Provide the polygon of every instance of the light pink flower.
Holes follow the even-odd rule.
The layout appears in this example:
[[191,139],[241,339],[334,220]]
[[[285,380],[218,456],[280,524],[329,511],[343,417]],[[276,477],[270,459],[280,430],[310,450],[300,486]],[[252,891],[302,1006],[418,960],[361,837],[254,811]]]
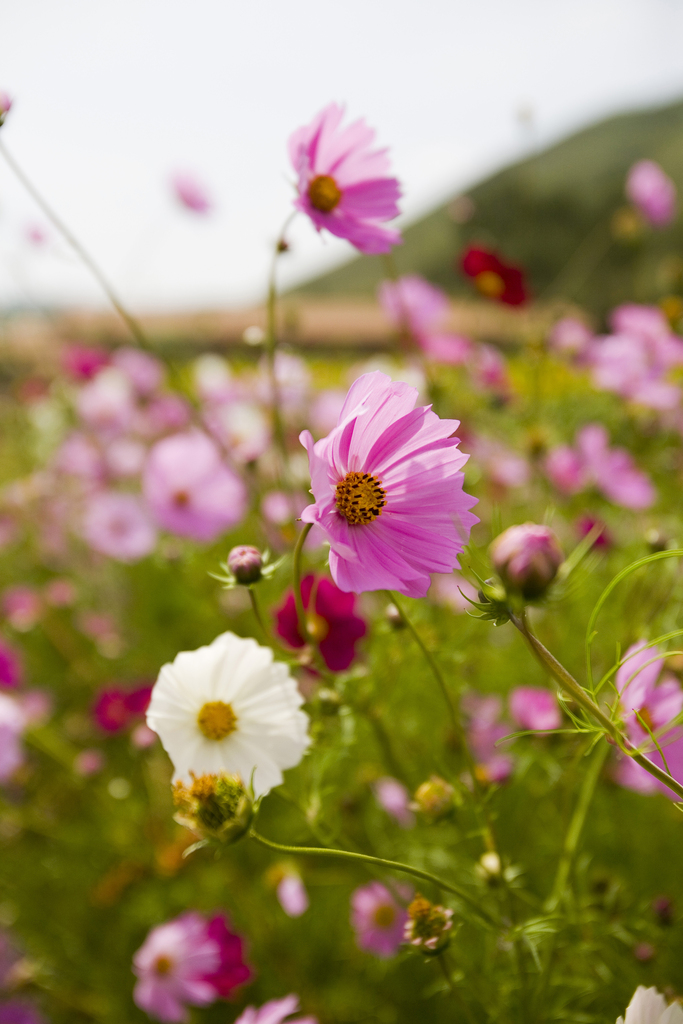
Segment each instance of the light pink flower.
[[207,978],[219,968],[220,956],[218,944],[207,935],[205,920],[198,914],[189,912],[153,929],[133,958],[134,972],[139,979],[134,989],[134,1000],[137,1006],[161,1021],[171,1024],[188,1020],[186,1005],[205,1006],[216,1000],[216,990]]
[[285,874],[277,886],[276,892],[278,901],[286,914],[292,918],[296,918],[305,913],[309,906],[309,900],[306,888],[300,876],[292,872]]
[[409,806],[411,798],[409,792],[401,782],[394,778],[386,776],[378,779],[373,785],[374,795],[379,805],[391,816],[395,819],[402,828],[411,828],[415,822],[415,817]]
[[156,742],[158,738],[156,733],[151,730],[146,724],[141,723],[132,730],[131,735],[131,743],[133,747],[140,750],[149,748]]
[[143,490],[149,507],[159,525],[173,533],[200,541],[211,541],[240,522],[246,511],[247,495],[244,483],[223,461],[216,445],[208,436],[197,429],[185,433],[173,435],[158,442],[150,450],[143,474]]
[[54,458],[54,465],[59,472],[74,476],[88,483],[98,483],[104,478],[104,461],[100,450],[93,440],[82,432],[73,431],[63,442],[57,451]]
[[81,418],[88,426],[106,436],[114,436],[122,432],[131,424],[134,413],[133,395],[129,379],[116,367],[105,367],[81,389],[77,396],[76,402],[77,410]]
[[128,347],[117,349],[112,358],[112,362],[126,377],[137,395],[147,397],[156,392],[162,384],[164,375],[163,367],[158,359],[138,349]]
[[508,778],[512,771],[513,765],[512,758],[504,752],[505,748],[497,744],[512,731],[506,722],[501,720],[502,712],[502,699],[496,695],[483,695],[473,692],[465,695],[462,701],[462,709],[468,717],[468,740],[481,777],[489,782],[501,782]]
[[77,754],[74,763],[74,771],[78,774],[84,777],[88,777],[97,774],[103,769],[106,760],[103,752],[95,748],[90,748],[81,751]]
[[26,718],[18,700],[0,692],[0,783],[9,781],[12,776],[24,761],[24,755],[21,738],[26,726]]
[[145,438],[159,437],[159,435],[184,429],[191,420],[191,411],[187,402],[178,394],[169,393],[159,395],[151,399],[144,408],[137,410],[133,425],[136,433]]
[[42,610],[42,602],[39,594],[33,587],[19,585],[7,589],[3,592],[1,604],[2,612],[14,629],[23,632],[30,630],[39,620]]
[[315,443],[307,430],[300,437],[308,452],[315,503],[303,510],[302,521],[319,524],[330,544],[330,571],[340,590],[359,592],[393,588],[412,598],[426,595],[432,572],[452,572],[477,519],[469,510],[477,501],[464,492],[462,469],[468,457],[459,451],[454,434],[459,421],[442,420],[427,407],[415,407],[418,391],[377,371],[362,376],[351,386],[338,425],[327,437]]
[[7,92],[0,90],[0,125],[4,117],[10,110],[12,106],[12,98]]
[[268,449],[271,439],[270,421],[263,411],[256,403],[247,401],[230,401],[212,406],[204,414],[204,422],[213,435],[223,445],[234,461],[241,463],[250,462],[258,458]]
[[448,297],[442,291],[417,275],[407,275],[394,282],[386,281],[381,284],[378,295],[385,314],[395,327],[410,334],[417,345],[430,357],[436,361],[458,366],[467,359],[472,349],[472,344],[467,338],[449,333],[443,329],[449,313]]
[[43,593],[46,603],[53,607],[68,607],[74,604],[78,596],[75,584],[70,580],[66,578],[54,578],[45,585]]
[[107,469],[114,477],[121,478],[135,477],[139,475],[143,467],[146,454],[145,446],[140,442],[128,437],[120,437],[113,440],[107,446],[105,454]]
[[584,489],[588,483],[588,476],[582,460],[579,454],[569,446],[561,445],[549,451],[545,461],[545,472],[552,483],[562,494],[571,495],[577,493]]
[[228,362],[216,354],[206,353],[195,360],[192,367],[194,383],[198,396],[202,402],[219,404],[235,397],[236,389]]
[[152,552],[156,543],[156,533],[140,498],[134,494],[112,491],[104,491],[96,494],[88,500],[83,519],[83,537],[89,545],[94,550],[123,562],[134,563]]
[[[293,994],[281,999],[269,1001],[259,1008],[248,1006],[234,1024],[281,1024],[288,1017],[299,1010],[299,997]],[[289,1020],[286,1024],[317,1024],[317,1019],[309,1016]]]
[[577,493],[592,484],[597,489],[611,502],[626,508],[637,510],[649,508],[656,500],[656,492],[647,474],[637,468],[627,450],[620,448],[610,448],[608,433],[602,424],[588,424],[578,432],[576,449],[562,445],[550,451],[545,461],[545,470],[552,483],[565,495]]
[[492,392],[500,398],[507,398],[511,388],[507,367],[507,363],[504,357],[497,349],[490,345],[481,344],[476,347],[472,363],[472,380],[480,390]]
[[[278,393],[278,400],[281,410],[291,417],[302,412],[308,399],[311,383],[311,373],[304,360],[295,355],[281,351],[276,354],[274,367]],[[256,391],[258,397],[264,404],[271,406],[273,399],[270,373],[265,358],[260,362]]]
[[580,355],[586,350],[593,336],[593,332],[580,320],[574,317],[563,317],[552,328],[548,338],[549,347],[558,352],[573,355]]
[[205,214],[211,211],[213,205],[204,186],[192,175],[188,173],[177,173],[172,176],[170,183],[173,193],[177,201],[186,209],[194,213]]
[[53,696],[49,691],[42,689],[32,689],[21,694],[17,698],[26,726],[38,726],[44,724],[52,714],[54,706]]
[[[632,743],[645,752],[648,758],[659,766],[664,768],[664,762],[646,730],[636,716],[636,710],[657,738],[673,777],[683,783],[683,729],[677,727],[667,728],[683,709],[683,691],[677,679],[672,675],[660,676],[664,662],[661,650],[657,647],[645,648],[646,641],[639,641],[627,649],[615,677],[615,685],[619,694],[627,733]],[[671,790],[628,757],[623,757],[617,765],[616,778],[623,786],[645,793],[660,791],[672,799],[679,799]]]
[[514,721],[525,730],[532,730],[545,731],[558,729],[561,725],[562,719],[556,696],[551,691],[542,688],[521,686],[514,689],[509,696],[509,705],[510,713]]
[[656,227],[665,227],[673,221],[676,215],[676,188],[673,182],[656,162],[649,160],[642,160],[631,166],[626,183],[626,195],[637,207],[650,224]]
[[293,521],[305,505],[305,500],[301,505],[295,497],[282,491],[269,491],[263,497],[261,503],[261,511],[265,519],[270,523],[280,526]]
[[383,222],[394,219],[400,212],[397,203],[400,193],[399,182],[394,178],[388,177],[389,163],[385,150],[371,150],[376,133],[360,119],[342,130],[340,126],[345,111],[334,102],[320,112],[309,125],[294,132],[289,141],[289,154],[297,176],[298,198],[294,205],[307,214],[319,231],[325,228],[336,236],[347,239],[363,253],[385,253],[402,240],[399,232],[382,226]]
[[[351,898],[351,923],[356,936],[356,942],[360,948],[381,958],[388,958],[396,954],[403,940],[404,927],[408,918],[406,909],[400,905],[390,891],[379,882],[373,881],[355,890]],[[410,897],[410,891],[404,887],[399,888],[407,903]]]

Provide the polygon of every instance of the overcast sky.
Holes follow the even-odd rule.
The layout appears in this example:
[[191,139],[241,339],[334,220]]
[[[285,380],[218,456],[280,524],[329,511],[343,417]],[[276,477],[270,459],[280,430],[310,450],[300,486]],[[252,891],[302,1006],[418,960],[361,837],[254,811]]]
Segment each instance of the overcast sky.
[[[286,152],[287,135],[332,100],[345,103],[350,117],[364,116],[391,149],[393,165],[405,188],[404,216],[410,218],[521,153],[612,112],[683,97],[683,0],[364,0],[19,0],[4,0],[0,36],[0,85],[16,102],[2,132],[3,141],[102,264],[128,303],[136,309],[239,305],[261,297],[270,247],[290,209],[292,187]],[[25,239],[27,227],[46,223],[0,159],[0,303],[99,304],[101,293],[50,230],[48,244],[38,248]],[[292,281],[350,256],[347,244],[319,238],[302,218],[295,228],[284,280]],[[167,185],[170,173],[187,169],[205,182],[217,206],[210,218],[196,218],[174,205]],[[519,119],[519,109],[533,111],[534,133]]]

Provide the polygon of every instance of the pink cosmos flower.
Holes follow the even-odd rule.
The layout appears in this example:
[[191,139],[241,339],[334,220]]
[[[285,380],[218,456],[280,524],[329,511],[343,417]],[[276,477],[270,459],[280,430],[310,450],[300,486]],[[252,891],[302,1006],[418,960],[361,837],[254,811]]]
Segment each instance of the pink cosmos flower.
[[622,448],[610,448],[608,432],[601,424],[588,424],[578,432],[576,448],[560,446],[550,451],[545,461],[545,471],[556,488],[566,495],[577,493],[592,484],[611,502],[626,508],[637,510],[649,508],[656,500],[656,492],[647,474],[636,468],[628,451]]
[[101,451],[92,439],[80,431],[74,431],[68,435],[57,450],[54,457],[54,465],[58,471],[78,478],[88,483],[100,483],[104,477],[105,471],[104,462]]
[[149,684],[129,690],[118,687],[111,687],[104,690],[100,693],[93,708],[93,716],[98,726],[105,732],[116,733],[128,727],[137,717],[141,717],[146,712],[151,696],[152,688]]
[[[661,650],[657,647],[647,648],[642,640],[629,647],[615,676],[615,684],[618,691],[628,737],[634,745],[645,752],[648,758],[660,767],[664,767],[664,762],[648,732],[637,718],[636,711],[655,736],[664,753],[670,772],[677,781],[683,782],[683,729],[677,726],[667,729],[683,709],[683,691],[677,679],[671,675],[665,675],[660,679],[664,661]],[[679,799],[674,793],[628,757],[623,757],[617,765],[616,776],[620,784],[643,793],[662,792],[671,799]]]
[[268,449],[271,439],[271,430],[269,420],[263,410],[254,402],[234,400],[211,406],[205,413],[204,420],[207,427],[228,452],[233,460],[239,463],[248,463],[260,457]]
[[74,771],[83,777],[89,777],[99,773],[104,767],[106,760],[104,754],[99,750],[95,748],[89,748],[79,752],[74,760]]
[[296,207],[307,214],[320,232],[324,228],[337,236],[346,239],[363,253],[385,253],[402,240],[399,232],[382,226],[383,222],[394,219],[400,212],[397,203],[401,193],[397,179],[387,176],[389,162],[385,150],[371,150],[376,133],[360,119],[342,130],[340,126],[345,111],[334,102],[320,112],[309,125],[294,132],[289,141],[289,155],[298,178]]
[[444,331],[443,327],[449,312],[448,298],[442,291],[416,275],[407,275],[394,282],[386,281],[381,284],[379,291],[379,300],[386,315],[393,325],[409,334],[426,355],[438,362],[456,365],[463,363],[471,353],[472,345],[469,339]]
[[548,338],[549,347],[560,353],[565,353],[571,355],[580,355],[586,350],[593,337],[593,332],[580,320],[574,317],[566,317],[559,320],[553,327]]
[[225,998],[239,985],[249,979],[251,972],[242,959],[242,944],[240,939],[229,931],[224,917],[219,915],[208,922],[203,916],[195,912],[188,912],[152,930],[133,958],[134,972],[139,979],[134,989],[134,1002],[144,1011],[162,1021],[174,1024],[188,1020],[187,1005],[206,1006],[220,997]]
[[15,689],[21,684],[23,672],[21,658],[19,652],[0,638],[0,687],[7,689]]
[[[388,958],[395,955],[403,941],[404,928],[408,917],[406,909],[400,905],[390,891],[379,882],[375,881],[356,889],[351,898],[351,922],[359,948],[382,958]],[[399,890],[407,902],[410,897],[410,890],[401,886]]]
[[157,437],[162,434],[182,430],[191,422],[191,411],[187,402],[178,394],[168,393],[152,397],[142,409],[138,409],[133,424],[136,433],[141,436],[147,438]]
[[305,500],[297,508],[297,501],[293,496],[281,491],[269,491],[263,497],[261,503],[261,511],[266,520],[270,523],[279,526],[292,522],[305,505]]
[[147,503],[159,525],[173,533],[200,541],[212,541],[241,521],[246,510],[247,494],[243,482],[223,461],[216,445],[207,435],[197,429],[170,436],[156,443],[149,452],[143,475],[143,490]]
[[48,691],[43,689],[32,689],[19,695],[17,699],[25,720],[26,726],[39,726],[45,723],[52,713],[54,705],[53,695]]
[[123,562],[130,563],[136,562],[152,552],[156,543],[156,534],[140,498],[133,494],[111,491],[105,491],[94,494],[88,501],[83,520],[83,537],[93,550]]
[[[307,628],[312,639],[317,645],[327,667],[333,671],[341,671],[348,668],[356,655],[355,645],[366,634],[366,624],[354,611],[356,600],[354,595],[341,590],[329,580],[322,578],[316,580],[313,574],[304,577],[301,586],[302,598],[307,615]],[[284,602],[276,612],[277,632],[291,647],[300,648],[305,644],[299,630],[293,591],[289,592]],[[314,605],[311,609],[311,597],[315,586]]]
[[276,892],[277,898],[284,912],[291,918],[296,918],[305,913],[309,906],[309,900],[306,888],[299,875],[292,872],[284,874],[277,886]]
[[132,422],[134,411],[132,390],[128,378],[117,368],[107,366],[96,374],[80,391],[76,400],[77,410],[81,418],[89,427],[105,436],[115,436],[123,432]]
[[23,632],[30,630],[39,620],[42,610],[42,603],[38,592],[32,587],[20,585],[5,590],[2,595],[1,604],[2,612],[14,629]]
[[501,782],[508,778],[512,771],[513,765],[512,757],[504,753],[504,747],[498,746],[499,741],[511,732],[510,727],[501,720],[502,712],[502,699],[496,695],[483,695],[473,692],[465,695],[462,701],[463,710],[468,717],[468,740],[476,763],[477,773],[484,782]]
[[65,346],[61,354],[62,365],[66,373],[73,379],[77,381],[86,381],[91,379],[110,362],[110,357],[108,353],[101,349],[73,343]]
[[468,511],[477,501],[464,492],[462,469],[468,457],[458,450],[458,440],[454,435],[459,421],[441,419],[427,407],[415,408],[417,390],[378,371],[363,375],[351,386],[337,426],[327,437],[315,443],[309,431],[304,431],[300,438],[308,452],[315,503],[303,510],[301,520],[319,525],[330,544],[330,571],[340,590],[359,592],[393,588],[410,597],[423,597],[429,589],[431,572],[452,572],[478,518]]
[[170,184],[176,200],[186,209],[194,213],[203,214],[209,213],[213,207],[212,203],[205,188],[194,176],[187,173],[178,173],[172,176]]
[[78,595],[77,589],[74,583],[70,580],[66,578],[56,578],[51,580],[45,585],[43,593],[46,603],[53,607],[71,607],[75,602]]
[[415,822],[415,817],[409,805],[411,800],[409,792],[403,784],[394,778],[386,776],[379,779],[373,784],[374,795],[379,805],[390,815],[395,819],[402,828],[411,828]]
[[0,1003],[0,1024],[46,1024],[46,1019],[32,1003],[22,1000],[12,999],[5,1002]]
[[[299,998],[293,994],[278,1000],[271,1000],[259,1008],[248,1006],[234,1024],[283,1024],[286,1018],[299,1010]],[[288,1024],[317,1024],[317,1019],[309,1016],[289,1020]]]
[[24,761],[24,755],[21,738],[26,726],[26,718],[19,702],[6,694],[0,693],[0,783],[8,781]]
[[556,696],[551,691],[542,688],[521,686],[514,689],[509,696],[509,707],[512,718],[522,729],[529,730],[547,731],[558,729],[561,725],[562,719]]
[[0,90],[0,125],[4,117],[11,109],[12,105],[12,98],[7,92]]
[[[291,417],[303,411],[310,391],[311,381],[311,373],[305,361],[296,355],[281,351],[276,353],[274,367],[278,393],[278,401],[283,412]],[[257,396],[265,404],[271,407],[273,400],[270,376],[265,358],[259,364],[259,376],[256,389]]]
[[112,358],[112,362],[126,377],[137,395],[144,397],[148,397],[158,390],[162,383],[164,375],[163,367],[159,360],[147,353],[134,348],[127,347],[116,350]]
[[673,182],[656,162],[649,160],[642,160],[631,166],[626,183],[626,194],[650,224],[656,227],[665,227],[674,220],[676,213],[676,188]]
[[107,469],[112,476],[119,478],[129,478],[138,476],[142,470],[146,454],[145,446],[140,442],[128,437],[115,438],[107,447],[105,455]]
[[508,399],[511,388],[506,359],[493,345],[479,344],[476,348],[472,362],[472,379],[477,388],[486,392],[491,392],[500,399]]
[[151,730],[145,723],[141,723],[132,730],[130,739],[132,746],[137,749],[142,750],[149,748],[156,743],[158,738],[156,733]]

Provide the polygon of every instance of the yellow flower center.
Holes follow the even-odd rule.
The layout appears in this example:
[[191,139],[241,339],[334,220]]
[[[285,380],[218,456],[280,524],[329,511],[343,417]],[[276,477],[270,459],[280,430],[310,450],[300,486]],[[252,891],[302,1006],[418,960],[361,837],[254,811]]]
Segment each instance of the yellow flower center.
[[234,731],[237,726],[237,718],[230,704],[219,701],[204,703],[197,717],[197,723],[201,731],[207,739],[218,741],[222,740]]
[[478,274],[475,278],[475,284],[480,293],[490,298],[498,298],[503,292],[505,288],[505,284],[501,276],[493,271],[488,270]]
[[166,976],[171,970],[173,965],[170,958],[162,955],[157,958],[154,964],[154,970],[157,975],[162,976]]
[[369,523],[381,515],[382,509],[386,504],[386,494],[377,478],[367,473],[349,472],[344,479],[336,485],[336,496],[335,503],[338,510],[347,520],[350,525],[364,524]]
[[389,904],[380,904],[375,910],[373,915],[374,923],[381,928],[388,928],[392,926],[396,917],[396,912],[394,907]]
[[308,189],[308,196],[312,206],[321,212],[328,213],[332,211],[338,204],[343,196],[335,181],[331,176],[325,175],[319,175],[310,182]]
[[314,612],[309,612],[306,617],[307,630],[312,640],[319,644],[326,638],[329,632],[329,623],[322,617]]

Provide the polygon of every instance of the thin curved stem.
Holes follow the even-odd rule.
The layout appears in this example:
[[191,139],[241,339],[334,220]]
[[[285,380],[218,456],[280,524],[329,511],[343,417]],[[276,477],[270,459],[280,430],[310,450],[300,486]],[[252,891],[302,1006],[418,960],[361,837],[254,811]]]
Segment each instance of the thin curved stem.
[[308,856],[309,855],[347,859],[371,864],[414,876],[427,881],[444,891],[449,892],[466,903],[489,925],[495,924],[493,918],[485,911],[481,907],[476,899],[465,891],[424,870],[395,861],[350,851],[318,847],[289,846],[267,839],[252,829],[248,832],[248,836],[263,845],[281,852]]
[[509,619],[523,635],[532,652],[537,659],[560,684],[567,694],[573,699],[601,726],[603,730],[615,743],[623,753],[630,757],[654,777],[683,799],[683,785],[635,749],[630,741],[592,699],[588,693],[532,633],[524,616],[520,617],[512,614]]
[[308,523],[304,525],[297,539],[293,554],[293,585],[294,595],[299,631],[305,642],[311,642],[307,626],[305,612],[301,590],[301,562],[303,547],[306,539],[311,529],[313,524]]
[[0,152],[15,175],[53,225],[77,254],[82,262],[95,278],[139,345],[145,348],[151,348],[150,344],[140,324],[126,309],[102,270],[90,254],[44,198],[8,150],[2,141],[0,141]]
[[289,486],[289,462],[284,425],[281,412],[280,392],[276,369],[277,333],[277,293],[276,274],[278,258],[286,250],[283,246],[285,232],[296,214],[296,210],[285,222],[274,248],[269,275],[266,311],[266,356],[271,394],[271,410],[274,436],[282,463],[282,481]]

